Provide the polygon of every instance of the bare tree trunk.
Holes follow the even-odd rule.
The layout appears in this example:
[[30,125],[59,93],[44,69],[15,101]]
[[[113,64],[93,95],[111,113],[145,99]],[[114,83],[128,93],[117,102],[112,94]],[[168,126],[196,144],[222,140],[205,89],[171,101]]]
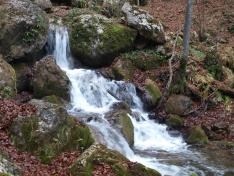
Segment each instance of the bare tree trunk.
[[191,27],[192,23],[192,10],[193,0],[187,0],[187,5],[185,19],[183,35],[183,55],[180,65],[180,69],[183,69],[181,70],[185,75],[186,71],[186,67],[188,62],[189,50],[190,34]]
[[183,53],[182,57],[180,61],[180,66],[173,80],[173,84],[171,88],[171,92],[176,93],[181,93],[185,91],[186,89],[186,70],[188,61],[189,53],[189,52],[190,32],[192,23],[192,10],[193,0],[187,0],[187,6],[186,10],[184,27],[183,36]]

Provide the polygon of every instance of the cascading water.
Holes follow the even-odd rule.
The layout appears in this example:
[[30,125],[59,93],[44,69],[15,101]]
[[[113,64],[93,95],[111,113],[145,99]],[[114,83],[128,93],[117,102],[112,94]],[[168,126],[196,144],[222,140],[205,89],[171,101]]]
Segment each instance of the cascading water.
[[[160,125],[149,119],[148,113],[144,111],[142,103],[136,93],[135,87],[131,84],[120,81],[113,81],[106,79],[93,70],[83,69],[73,69],[72,58],[70,53],[68,33],[65,27],[51,26],[51,30],[49,35],[48,48],[48,52],[56,57],[56,63],[65,71],[70,80],[71,84],[70,97],[71,95],[71,104],[72,108],[68,111],[73,114],[77,114],[93,129],[97,132],[98,139],[109,148],[119,151],[131,161],[136,161],[167,175],[189,176],[194,171],[203,175],[205,174],[201,170],[190,165],[187,163],[196,163],[196,160],[201,161],[200,154],[191,152],[186,144],[180,136],[176,137],[170,136],[166,129],[166,125]],[[121,101],[126,103],[131,107],[133,114],[138,114],[139,118],[135,119],[134,115],[129,115],[132,121],[134,128],[134,148],[130,148],[127,142],[120,132],[113,127],[111,125],[105,117],[105,114],[110,111],[113,105]],[[181,166],[170,163],[169,158],[177,158],[177,160],[181,162]],[[97,117],[92,120],[87,121],[87,117],[91,116]],[[208,170],[212,171],[217,169],[207,166]],[[193,154],[193,161],[191,161],[191,157]],[[184,158],[179,157],[184,155]]]

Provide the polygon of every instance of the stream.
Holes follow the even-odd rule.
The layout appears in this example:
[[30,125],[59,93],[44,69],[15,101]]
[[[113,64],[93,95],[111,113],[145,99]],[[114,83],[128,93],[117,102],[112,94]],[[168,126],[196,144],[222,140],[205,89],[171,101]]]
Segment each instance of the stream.
[[[68,112],[77,116],[83,121],[94,131],[99,142],[105,145],[109,148],[120,152],[130,160],[135,161],[158,171],[163,175],[182,176],[190,176],[193,172],[200,176],[210,175],[219,176],[223,175],[225,171],[233,168],[233,165],[227,166],[223,164],[225,162],[218,160],[214,162],[210,162],[210,157],[222,157],[215,152],[210,156],[205,152],[196,148],[187,145],[181,135],[172,136],[168,133],[166,125],[159,124],[154,121],[149,119],[150,112],[146,112],[143,107],[143,104],[137,95],[135,85],[121,81],[117,81],[106,79],[99,73],[97,71],[83,68],[74,68],[73,59],[70,50],[68,32],[65,27],[51,25],[50,29],[49,38],[47,44],[48,54],[51,54],[55,56],[56,62],[61,69],[65,71],[71,83],[70,94],[70,106]],[[113,105],[120,102],[124,102],[128,104],[132,111],[131,115],[129,114],[134,127],[134,146],[130,147],[120,131],[112,126],[107,119],[105,115],[113,109]],[[227,155],[226,158],[228,163],[233,161],[231,156]]]

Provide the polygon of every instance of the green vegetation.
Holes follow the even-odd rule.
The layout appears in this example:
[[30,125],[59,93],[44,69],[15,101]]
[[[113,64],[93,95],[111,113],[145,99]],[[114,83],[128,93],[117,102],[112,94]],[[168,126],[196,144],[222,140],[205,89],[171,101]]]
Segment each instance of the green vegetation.
[[154,50],[136,50],[138,51],[134,51],[127,53],[121,55],[122,59],[126,59],[131,61],[136,67],[142,70],[149,70],[158,68],[160,66],[168,60],[167,58],[156,51]]
[[188,138],[188,143],[195,144],[207,144],[209,142],[208,139],[207,135],[206,134],[202,128],[198,126],[195,127],[194,127],[190,130],[190,134]]

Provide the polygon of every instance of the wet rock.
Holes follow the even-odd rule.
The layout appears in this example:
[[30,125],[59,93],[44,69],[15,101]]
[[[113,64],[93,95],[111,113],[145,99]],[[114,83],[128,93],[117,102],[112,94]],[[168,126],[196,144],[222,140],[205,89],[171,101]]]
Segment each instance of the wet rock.
[[187,140],[188,143],[191,144],[207,144],[208,142],[208,138],[206,134],[202,128],[198,126],[194,126],[196,127],[193,127],[190,129],[189,136]]
[[4,61],[0,55],[0,97],[5,98],[11,98],[15,96],[16,94],[16,78],[15,71],[5,60]]
[[27,63],[15,63],[12,65],[15,70],[16,76],[16,87],[18,92],[24,91],[28,91],[32,90],[32,66],[31,66]]
[[131,4],[127,2],[123,5],[122,10],[125,15],[126,19],[125,19],[127,24],[131,27],[137,30],[140,35],[146,39],[155,42],[153,43],[161,44],[165,43],[165,35],[164,31],[163,26],[160,22],[155,20],[149,13],[136,7],[129,5]]
[[100,67],[111,64],[115,57],[120,53],[129,49],[133,46],[136,36],[136,32],[135,30],[114,22],[104,16],[98,14],[90,13],[85,13],[87,14],[75,15],[68,20],[70,31],[70,42],[71,50],[76,57],[80,59],[81,62],[85,65],[93,67]]
[[155,108],[162,95],[162,94],[157,84],[153,81],[149,79],[146,79],[145,84],[145,91],[143,97],[143,101],[149,109]]
[[174,129],[181,129],[179,128],[183,127],[184,123],[184,119],[177,115],[172,114],[171,113],[166,121],[166,124],[170,127]]
[[33,153],[39,159],[44,163],[50,163],[53,158],[57,156],[63,152],[74,150],[78,150],[81,152],[90,146],[94,141],[88,128],[82,125],[82,126],[76,123],[74,118],[68,115],[65,108],[61,106],[49,103],[42,100],[31,100],[29,103],[37,107],[37,113],[29,117],[22,117],[20,116],[15,119],[14,120],[10,128],[10,135],[16,147],[21,151],[25,151]]
[[161,174],[154,170],[147,168],[141,164],[135,163],[130,164],[130,162],[123,156],[119,153],[115,151],[108,149],[104,146],[95,144],[96,145],[93,145],[82,154],[79,158],[72,166],[70,169],[71,174],[74,176],[84,176],[94,171],[95,166],[101,165],[105,165],[109,166],[115,175],[142,176],[160,176]]
[[120,130],[120,131],[126,139],[130,146],[133,146],[134,142],[134,127],[130,118],[128,114],[131,114],[131,111],[129,107],[126,103],[117,103],[112,111],[106,114],[106,117],[113,126]]
[[192,102],[190,98],[186,96],[182,95],[173,95],[171,96],[170,96],[166,103],[165,107],[165,111],[170,114],[175,114],[183,116],[184,115],[190,111],[192,106]]
[[52,7],[52,4],[50,0],[30,0],[39,6],[41,8],[46,11],[50,11]]
[[67,76],[64,71],[63,72],[55,62],[55,59],[51,56],[47,56],[35,64],[33,82],[33,92],[35,97],[40,98],[45,97],[43,96],[55,95],[61,97],[65,99],[69,99],[69,87],[70,85],[69,80]]
[[10,61],[26,57],[33,54],[34,55],[41,51],[47,40],[48,26],[48,20],[45,13],[39,7],[28,0],[3,0],[3,1],[0,7],[0,12],[1,16],[0,23],[1,28],[0,29],[0,53],[4,55],[6,61]]
[[234,175],[234,171],[228,171],[224,173],[224,176],[233,176]]

